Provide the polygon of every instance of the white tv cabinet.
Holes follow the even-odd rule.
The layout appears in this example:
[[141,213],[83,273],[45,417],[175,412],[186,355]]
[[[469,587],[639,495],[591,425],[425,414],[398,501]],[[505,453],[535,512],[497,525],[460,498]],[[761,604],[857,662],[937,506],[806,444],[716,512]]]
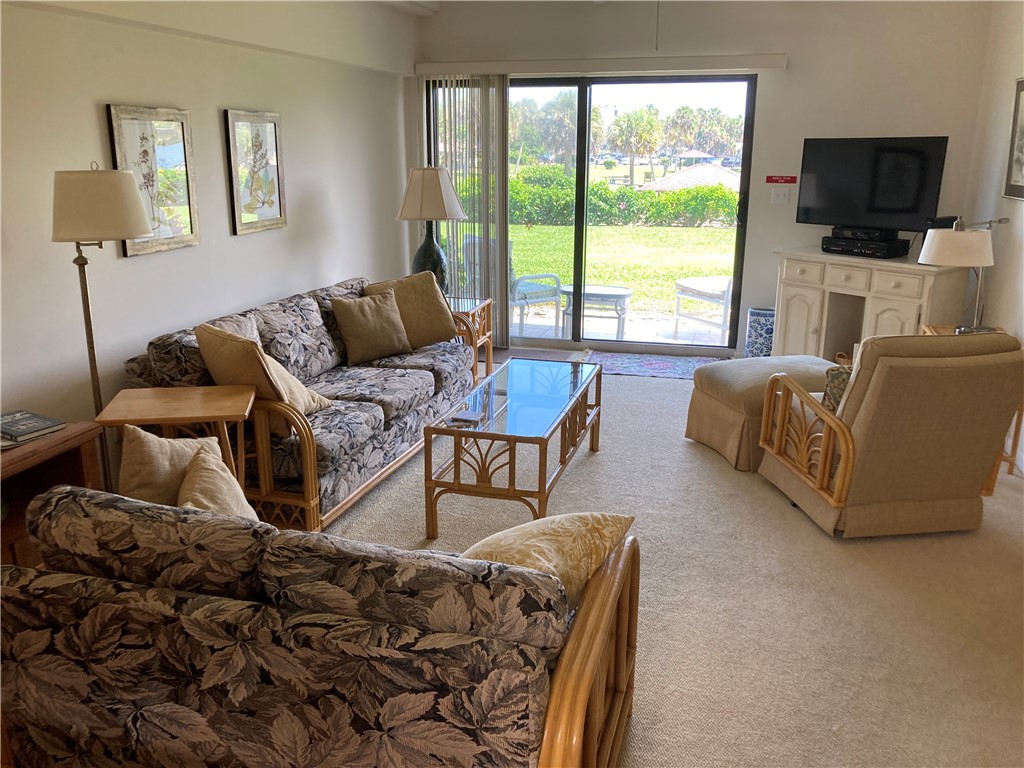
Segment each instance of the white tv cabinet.
[[774,251],[780,257],[772,355],[798,354],[813,355],[833,360],[840,351],[853,358],[853,345],[872,335],[916,335],[922,324],[943,325],[959,324],[964,309],[968,269],[956,267],[939,267],[918,264],[916,255],[892,259],[878,259],[830,254],[812,246]]

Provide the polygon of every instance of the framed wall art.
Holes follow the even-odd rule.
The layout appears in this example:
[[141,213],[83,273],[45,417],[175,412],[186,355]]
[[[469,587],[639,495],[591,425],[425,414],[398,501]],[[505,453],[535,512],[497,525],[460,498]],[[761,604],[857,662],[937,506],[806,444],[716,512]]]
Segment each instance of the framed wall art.
[[278,113],[225,110],[229,155],[229,179],[232,202],[234,234],[239,235],[286,226],[286,216],[283,162],[281,144],[280,117]]
[[1024,79],[1017,79],[1016,84],[1016,93],[1014,102],[1009,149],[1009,153],[1004,196],[1019,199],[1024,199],[1024,100],[1021,95],[1024,90]]
[[122,242],[126,257],[199,244],[199,226],[194,185],[194,169],[188,111],[166,108],[108,105],[108,112],[115,169],[132,171],[135,175],[145,208],[151,223],[153,235]]

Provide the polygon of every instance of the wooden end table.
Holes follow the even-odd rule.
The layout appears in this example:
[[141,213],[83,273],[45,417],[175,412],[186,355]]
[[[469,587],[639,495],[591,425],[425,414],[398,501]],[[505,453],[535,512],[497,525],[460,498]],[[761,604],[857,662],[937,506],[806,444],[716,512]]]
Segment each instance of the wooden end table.
[[0,554],[0,562],[26,566],[36,566],[41,560],[38,551],[28,538],[25,526],[25,511],[32,498],[56,485],[67,484],[102,490],[104,486],[97,442],[103,428],[93,422],[68,423],[63,429],[4,450],[0,454],[0,468],[4,513],[0,534],[3,544]]
[[[449,302],[452,312],[465,320],[472,330],[472,337],[466,341],[477,351],[483,346],[485,354],[485,375],[490,375],[493,370],[493,341],[492,302],[491,298],[483,298],[451,297]],[[474,367],[474,384],[477,379],[476,365]]]
[[[209,386],[205,387],[177,387],[133,388],[121,390],[96,418],[97,423],[105,426],[118,427],[126,425],[162,425],[164,436],[172,437],[177,433],[175,428],[193,424],[212,424],[221,446],[222,457],[229,469],[241,482],[244,471],[244,439],[243,426],[250,413],[255,397],[255,389],[251,386]],[[238,431],[237,450],[237,462],[233,459],[228,430],[228,423],[236,423]]]

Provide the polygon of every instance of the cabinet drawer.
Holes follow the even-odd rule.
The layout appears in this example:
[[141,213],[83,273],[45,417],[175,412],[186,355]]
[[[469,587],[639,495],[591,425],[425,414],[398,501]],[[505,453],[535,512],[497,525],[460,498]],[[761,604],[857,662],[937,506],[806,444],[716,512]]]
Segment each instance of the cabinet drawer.
[[880,270],[876,272],[875,290],[878,294],[910,298],[921,298],[924,278],[916,275]]
[[869,288],[871,271],[867,269],[855,268],[829,264],[826,271],[825,282],[830,287],[855,289],[861,291],[865,291]]
[[822,283],[824,268],[824,264],[786,259],[785,263],[783,279],[788,282],[793,282],[818,285]]

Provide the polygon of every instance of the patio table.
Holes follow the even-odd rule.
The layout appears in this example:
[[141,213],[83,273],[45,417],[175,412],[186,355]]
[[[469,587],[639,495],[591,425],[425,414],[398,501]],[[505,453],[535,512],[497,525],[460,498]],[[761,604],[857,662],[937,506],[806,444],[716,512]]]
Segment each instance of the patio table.
[[[629,301],[633,294],[632,289],[626,287],[595,285],[583,285],[583,305],[585,314],[587,307],[606,307],[611,308],[617,321],[616,339],[621,341],[624,337],[625,323],[627,318]],[[574,285],[568,284],[561,287],[561,294],[566,297],[566,303],[562,311],[562,338],[568,338],[572,314]]]

